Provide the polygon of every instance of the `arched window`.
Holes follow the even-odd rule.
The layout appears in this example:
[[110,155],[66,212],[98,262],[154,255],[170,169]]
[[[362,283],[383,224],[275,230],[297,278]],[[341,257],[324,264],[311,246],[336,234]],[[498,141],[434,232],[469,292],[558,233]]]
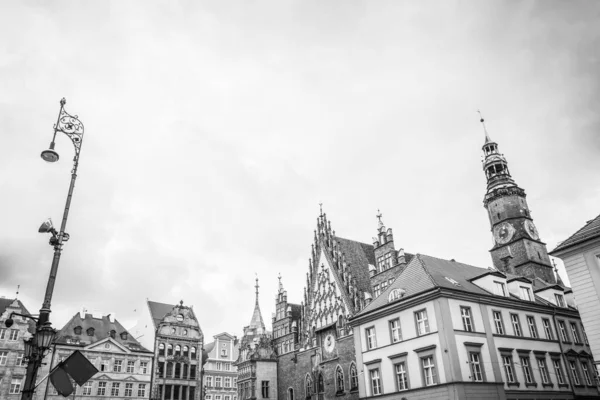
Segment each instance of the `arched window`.
[[167,356],[172,356],[173,354],[173,346],[172,344],[168,344],[167,349]]
[[188,346],[184,346],[183,349],[183,354],[185,357],[189,357],[189,350]]
[[180,345],[176,345],[175,348],[175,354],[176,356],[180,356],[181,354],[181,347]]
[[350,378],[350,389],[351,391],[359,389],[358,388],[358,376],[356,366],[353,362],[350,366],[349,372]]
[[317,382],[317,389],[319,394],[325,393],[324,392],[324,382],[322,373],[319,372]]
[[294,392],[293,388],[289,388],[288,391],[288,396],[287,400],[294,400]]
[[311,376],[307,374],[305,380],[305,385],[306,399],[310,399],[313,392],[313,388]]
[[165,354],[165,347],[164,343],[160,343],[159,346],[159,356],[164,356]]
[[173,363],[171,362],[167,362],[166,373],[166,377],[173,377]]
[[193,360],[197,359],[196,358],[196,349],[195,347],[191,347],[191,354],[190,358]]
[[343,393],[344,391],[344,376],[343,371],[340,365],[338,365],[336,369],[336,392],[339,393]]
[[88,328],[86,332],[88,336],[94,336],[95,330],[94,328]]

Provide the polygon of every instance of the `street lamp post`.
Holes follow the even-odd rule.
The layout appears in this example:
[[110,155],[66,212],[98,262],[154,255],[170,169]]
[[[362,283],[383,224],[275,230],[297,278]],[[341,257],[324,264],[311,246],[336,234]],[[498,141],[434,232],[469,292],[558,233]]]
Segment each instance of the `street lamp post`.
[[77,175],[77,171],[84,130],[83,125],[77,116],[73,116],[67,113],[64,108],[66,101],[63,97],[60,102],[60,109],[52,141],[48,150],[44,150],[41,154],[42,159],[48,162],[57,162],[60,155],[54,150],[57,131],[67,135],[71,140],[75,149],[74,163],[71,172],[71,179],[61,225],[60,231],[56,231],[49,218],[40,228],[39,232],[48,232],[52,234],[49,243],[55,249],[43,303],[39,316],[36,320],[36,331],[30,344],[30,350],[31,355],[28,362],[26,378],[21,399],[26,400],[32,399],[35,390],[37,373],[45,354],[54,338],[56,331],[52,328],[49,320],[51,303],[63,243],[69,240],[69,235],[65,232],[72,196]]

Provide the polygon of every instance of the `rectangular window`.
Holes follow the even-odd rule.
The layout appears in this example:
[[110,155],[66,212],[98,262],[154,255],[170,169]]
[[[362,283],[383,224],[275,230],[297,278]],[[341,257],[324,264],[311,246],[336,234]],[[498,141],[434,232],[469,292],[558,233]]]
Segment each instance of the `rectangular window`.
[[14,341],[16,341],[17,340],[19,335],[19,331],[16,329],[11,329],[10,334],[9,340]]
[[206,386],[211,387],[212,387],[212,376],[206,376]]
[[374,292],[374,297],[378,297],[379,296],[381,292],[379,284],[377,284],[373,286]]
[[374,326],[366,329],[366,333],[367,349],[372,349],[376,347],[377,346],[376,341],[375,330]]
[[106,390],[107,382],[98,382],[98,384],[97,395],[102,396],[106,395]]
[[113,367],[113,372],[121,372],[122,368],[123,360],[115,360]]
[[91,396],[92,392],[92,386],[93,382],[89,381],[82,386],[82,395],[87,396]]
[[474,332],[472,320],[471,309],[472,308],[468,307],[461,306],[460,308],[461,312],[461,316],[464,330],[470,332]]
[[429,356],[421,359],[422,363],[422,367],[425,385],[428,386],[433,385],[437,383],[436,378],[436,374],[433,356]]
[[535,322],[535,318],[532,316],[526,316],[529,329],[530,335],[532,338],[538,338],[538,334],[537,327]]
[[113,382],[111,388],[111,396],[119,396],[119,391],[120,383],[118,382]]
[[21,390],[21,381],[23,381],[19,378],[13,378],[11,381],[10,387],[9,394],[18,394]]
[[571,331],[573,338],[574,342],[579,344],[581,342],[577,326],[575,323],[571,322],[570,323]]
[[379,369],[374,369],[370,370],[370,377],[371,383],[372,395],[377,395],[381,394],[381,385],[379,373]]
[[558,384],[564,384],[564,377],[560,361],[559,359],[554,359],[553,362],[554,369]]
[[582,361],[581,364],[584,377],[585,381],[588,386],[592,386],[593,385],[587,362],[586,361]]
[[262,381],[261,384],[261,390],[262,398],[269,398],[269,381]]
[[216,377],[215,378],[215,386],[217,387],[221,387],[222,379],[222,378],[218,376]]
[[145,397],[146,388],[146,384],[138,384],[138,397]]
[[225,377],[224,380],[224,387],[229,388],[231,387],[231,378],[229,377]]
[[513,314],[511,313],[510,315],[514,333],[515,336],[523,336],[522,333],[520,322],[519,318],[517,314]]
[[124,396],[127,397],[132,397],[133,393],[133,383],[126,383],[125,386],[125,391]]
[[396,343],[402,340],[400,322],[399,318],[396,318],[396,319],[389,321],[391,340],[392,343]]
[[543,384],[547,384],[551,383],[546,363],[544,358],[537,358],[538,369],[540,373],[541,379]]
[[387,281],[383,281],[383,283],[382,281],[380,285],[381,291],[382,292],[384,292],[387,287]]
[[415,312],[415,318],[417,330],[417,335],[420,336],[430,332],[430,330],[428,320],[427,313],[425,309]]
[[377,263],[379,268],[379,272],[385,271],[386,270],[392,267],[392,252],[389,252],[384,255],[378,257],[377,259]]
[[554,340],[553,333],[551,325],[550,320],[546,318],[543,319],[543,324],[546,337],[546,339],[553,340]]
[[565,322],[563,321],[558,321],[559,331],[563,342],[569,342],[568,334],[566,329]]
[[495,323],[496,332],[497,334],[504,335],[504,327],[501,312],[499,311],[493,311],[494,325]]
[[140,364],[141,373],[144,374],[148,373],[148,362],[144,361],[143,360]]
[[514,383],[515,381],[514,375],[513,364],[512,356],[502,356],[502,359],[506,377],[506,381],[509,383]]
[[523,369],[523,372],[526,383],[533,383],[533,378],[529,357],[520,357],[521,364]]
[[497,296],[498,295],[506,297],[506,291],[505,284],[502,282],[494,281],[494,292]]
[[135,361],[128,361],[127,364],[127,370],[126,368],[127,373],[134,373]]
[[402,362],[395,364],[395,369],[397,388],[398,391],[402,390],[406,390],[409,388],[408,383],[407,375],[406,366],[405,362]]
[[564,296],[561,294],[555,294],[555,298],[557,306],[561,307],[565,307],[565,305]]
[[483,377],[481,365],[481,360],[480,353],[478,352],[470,352],[469,354],[470,364],[471,368],[472,380],[476,382],[483,382]]
[[0,365],[6,365],[7,363],[8,356],[8,352],[6,351],[0,351]]
[[520,286],[521,298],[521,299],[529,301],[531,301],[531,294],[529,288],[524,286]]
[[225,363],[224,366],[224,370],[226,371],[230,371],[231,369],[231,364],[227,363]]
[[216,370],[221,370],[222,368],[222,364],[219,362],[217,362],[216,365]]
[[24,365],[23,361],[24,357],[23,353],[21,353],[17,355],[16,364],[16,366],[24,366]]
[[575,385],[580,385],[580,380],[576,365],[575,361],[569,361],[569,365],[570,369],[573,379]]
[[6,336],[6,330],[5,328],[1,328],[0,331],[0,340],[4,340]]

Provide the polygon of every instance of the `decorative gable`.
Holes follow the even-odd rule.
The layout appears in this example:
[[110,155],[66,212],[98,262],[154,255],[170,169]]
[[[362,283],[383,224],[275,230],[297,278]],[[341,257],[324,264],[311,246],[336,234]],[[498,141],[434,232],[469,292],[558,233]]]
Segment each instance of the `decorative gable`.
[[106,338],[106,339],[96,342],[85,347],[85,350],[91,350],[110,353],[115,354],[126,354],[130,353],[130,350],[111,338]]
[[318,329],[322,327],[336,322],[339,316],[345,316],[349,306],[343,299],[343,296],[338,286],[339,278],[336,277],[336,271],[332,269],[323,251],[320,258],[321,262],[321,267],[319,268],[313,283],[311,311],[309,322],[309,327]]

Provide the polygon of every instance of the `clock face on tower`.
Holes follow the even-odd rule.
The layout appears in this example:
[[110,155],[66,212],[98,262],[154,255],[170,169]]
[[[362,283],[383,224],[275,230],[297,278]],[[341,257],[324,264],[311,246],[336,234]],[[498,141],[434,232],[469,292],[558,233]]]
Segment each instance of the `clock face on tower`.
[[324,347],[325,351],[329,353],[333,352],[333,351],[335,347],[335,339],[333,335],[332,334],[328,334],[325,338],[324,343]]
[[507,222],[503,222],[495,227],[493,231],[494,238],[498,244],[504,244],[510,241],[514,234],[515,230],[511,224]]
[[539,239],[539,235],[532,221],[529,220],[525,220],[524,225],[525,229],[527,233],[532,239],[537,240]]

